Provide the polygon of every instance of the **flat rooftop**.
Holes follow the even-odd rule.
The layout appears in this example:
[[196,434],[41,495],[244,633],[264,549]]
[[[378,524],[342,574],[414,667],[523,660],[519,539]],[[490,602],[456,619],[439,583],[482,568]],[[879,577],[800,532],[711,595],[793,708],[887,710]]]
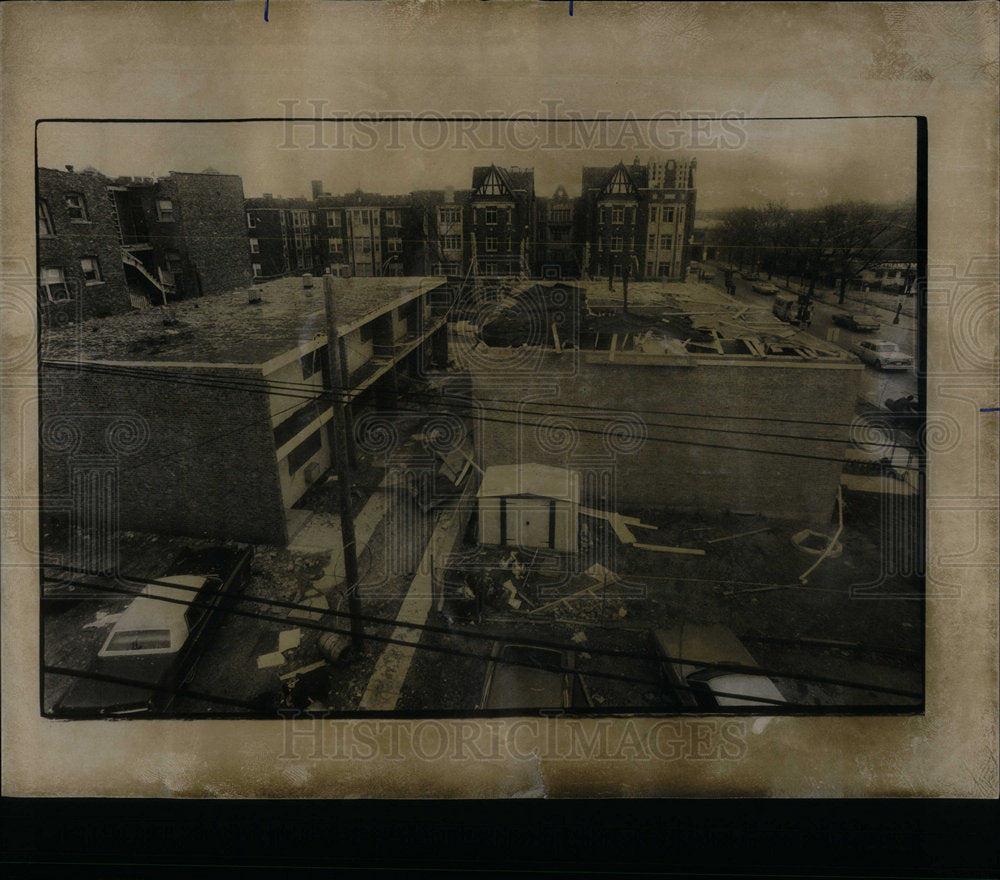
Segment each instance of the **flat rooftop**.
[[[216,295],[178,301],[167,309],[154,307],[43,331],[42,346],[43,360],[82,359],[92,361],[232,364],[259,365],[326,333],[322,276],[315,277],[313,289],[304,291],[301,277],[291,276]],[[345,334],[388,311],[447,283],[447,277],[422,277],[334,278],[338,332]],[[249,293],[260,301],[251,303]]]

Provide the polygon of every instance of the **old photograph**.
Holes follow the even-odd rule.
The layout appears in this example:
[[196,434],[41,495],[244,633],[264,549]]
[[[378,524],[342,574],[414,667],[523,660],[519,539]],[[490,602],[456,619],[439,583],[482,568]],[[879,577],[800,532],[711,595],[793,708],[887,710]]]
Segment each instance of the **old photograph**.
[[924,408],[925,140],[919,118],[520,121],[479,119],[295,120],[217,123],[40,122],[37,177],[42,589],[42,714],[54,718],[464,716],[497,715],[919,713],[923,708]]
[[3,91],[0,299],[0,578],[4,793],[20,796],[180,799],[613,798],[995,798],[998,792],[998,220],[996,4],[970,3],[656,3],[517,0],[228,0],[222,3],[14,3],[0,7]]

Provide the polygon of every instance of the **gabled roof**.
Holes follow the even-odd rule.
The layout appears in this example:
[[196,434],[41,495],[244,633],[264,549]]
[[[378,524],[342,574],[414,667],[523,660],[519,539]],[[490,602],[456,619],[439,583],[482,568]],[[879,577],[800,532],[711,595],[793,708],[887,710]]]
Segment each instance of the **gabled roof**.
[[495,165],[488,166],[478,166],[474,168],[472,184],[474,198],[508,198],[513,199],[520,195],[534,196],[534,170],[510,169],[503,168]]
[[478,492],[478,497],[502,497],[524,495],[550,498],[576,504],[580,502],[580,478],[577,472],[567,469],[541,464],[513,464],[487,467]]
[[638,191],[647,187],[648,181],[648,170],[646,166],[628,165],[621,161],[614,167],[583,167],[582,172],[582,192],[585,196],[589,193],[601,197],[615,195],[611,190],[613,185],[621,183],[630,190],[627,194],[638,196]]

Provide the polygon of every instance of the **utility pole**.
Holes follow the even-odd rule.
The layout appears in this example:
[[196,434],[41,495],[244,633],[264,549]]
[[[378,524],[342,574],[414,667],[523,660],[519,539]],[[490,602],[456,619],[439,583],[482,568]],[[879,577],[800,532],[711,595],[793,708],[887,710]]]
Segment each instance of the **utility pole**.
[[329,442],[337,471],[341,530],[351,627],[352,640],[355,650],[361,647],[363,636],[356,541],[351,494],[351,474],[348,456],[348,443],[345,427],[345,404],[343,400],[346,389],[344,385],[338,332],[336,326],[334,298],[334,279],[332,275],[323,275],[327,342],[327,347],[332,398],[332,417],[330,421]]

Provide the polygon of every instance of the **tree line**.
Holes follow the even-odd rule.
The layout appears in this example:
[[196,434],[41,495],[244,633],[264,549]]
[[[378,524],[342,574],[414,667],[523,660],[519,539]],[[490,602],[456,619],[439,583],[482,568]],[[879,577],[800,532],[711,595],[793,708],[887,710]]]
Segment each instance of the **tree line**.
[[731,266],[767,274],[769,280],[775,276],[796,277],[809,284],[810,294],[818,281],[839,288],[839,302],[843,304],[849,284],[865,271],[886,262],[916,263],[916,210],[860,201],[844,201],[815,208],[794,210],[779,202],[769,202],[762,207],[731,208],[722,215],[717,242],[723,247]]

